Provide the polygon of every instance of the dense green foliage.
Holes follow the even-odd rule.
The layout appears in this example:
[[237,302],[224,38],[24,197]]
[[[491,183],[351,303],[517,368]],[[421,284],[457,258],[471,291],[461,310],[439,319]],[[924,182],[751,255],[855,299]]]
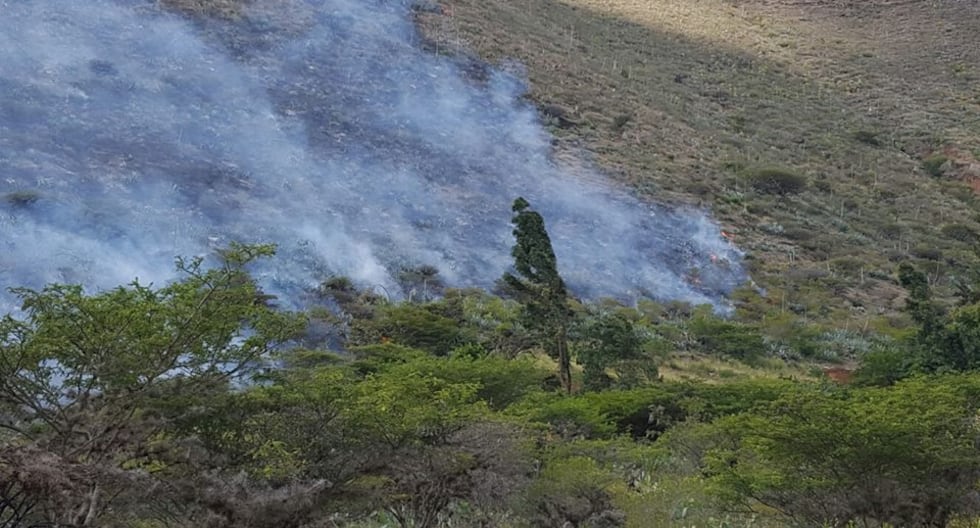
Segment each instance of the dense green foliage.
[[790,390],[765,407],[676,432],[676,442],[700,453],[699,462],[709,484],[726,502],[745,508],[768,507],[799,523],[809,525],[858,523],[862,525],[923,526],[945,526],[955,513],[964,509],[980,474],[980,456],[976,444],[978,430],[975,418],[980,379],[974,377],[923,378],[906,381],[887,389],[876,388],[830,392],[808,387]]
[[[440,298],[393,303],[334,277],[319,291],[340,313],[316,309],[306,316],[274,310],[246,272],[251,260],[273,254],[269,246],[237,246],[219,254],[221,264],[207,269],[202,260],[177,261],[184,278],[158,289],[137,284],[91,295],[78,286],[52,285],[39,291],[20,289],[23,312],[3,318],[0,346],[0,522],[3,526],[276,527],[407,527],[836,526],[953,526],[980,515],[975,489],[980,477],[978,442],[980,312],[973,275],[964,275],[960,305],[948,307],[934,300],[925,274],[903,265],[897,279],[908,290],[907,309],[914,331],[866,337],[812,327],[745,294],[734,319],[721,319],[703,307],[642,302],[631,308],[609,300],[582,304],[567,297],[535,297],[546,282],[532,267],[510,282],[529,289],[511,301],[477,290],[443,290]],[[810,379],[806,357],[862,360],[850,386]],[[554,330],[532,316],[559,310],[569,353],[568,382],[555,375]],[[676,380],[685,360],[724,365],[717,370],[690,370],[698,379]],[[780,378],[738,374],[741,368],[764,374],[778,365],[799,367]],[[333,328],[315,332],[305,321]],[[346,345],[330,349],[339,335]]]
[[512,250],[516,275],[506,271],[503,276],[503,284],[522,304],[522,321],[526,327],[541,337],[541,343],[550,354],[558,359],[559,380],[566,392],[571,392],[572,388],[568,342],[568,332],[571,314],[568,305],[568,295],[564,282],[557,269],[557,261],[542,216],[530,208],[530,204],[522,198],[516,198],[512,208],[515,214],[512,220],[516,242]]
[[539,337],[539,341],[548,353],[558,360],[558,379],[566,393],[572,391],[571,357],[568,348],[568,329],[571,319],[571,312],[568,305],[568,292],[565,287],[565,282],[558,273],[558,261],[551,246],[551,240],[544,226],[544,220],[524,198],[517,198],[512,208],[514,212],[513,220],[515,244],[511,253],[514,258],[514,270],[518,275],[506,271],[502,277],[503,285],[521,304],[521,320],[525,327]]

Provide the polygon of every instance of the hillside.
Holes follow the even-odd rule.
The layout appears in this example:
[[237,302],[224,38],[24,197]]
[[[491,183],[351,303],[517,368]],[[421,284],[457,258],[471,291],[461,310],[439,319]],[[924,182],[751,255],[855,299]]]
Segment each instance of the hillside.
[[203,0],[33,0],[4,3],[0,21],[0,268],[0,445],[0,526],[7,528],[721,528],[980,527],[980,265],[970,248],[978,243],[980,56],[972,23],[980,9],[965,2],[630,0]]
[[[581,0],[446,0],[440,13],[422,12],[418,19],[435,49],[459,52],[469,49],[492,61],[517,60],[526,65],[531,97],[551,120],[561,148],[593,153],[598,164],[652,199],[709,206],[749,255],[754,279],[768,289],[769,305],[817,319],[892,326],[903,324],[891,317],[904,301],[892,277],[897,262],[910,261],[930,271],[930,280],[942,291],[973,256],[970,248],[980,227],[976,213],[980,161],[980,33],[976,32],[980,3],[951,0],[932,2],[887,1]],[[784,189],[771,183],[783,173],[805,177],[805,189]]]

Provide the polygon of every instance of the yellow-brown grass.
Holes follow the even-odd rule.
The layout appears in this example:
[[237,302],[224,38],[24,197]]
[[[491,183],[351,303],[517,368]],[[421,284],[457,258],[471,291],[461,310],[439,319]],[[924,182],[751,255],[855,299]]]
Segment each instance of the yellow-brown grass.
[[[532,100],[565,108],[576,125],[554,131],[564,142],[594,152],[598,163],[616,177],[655,199],[710,205],[719,219],[753,255],[753,275],[783,304],[802,304],[809,314],[830,306],[831,318],[895,312],[904,300],[889,278],[897,259],[910,259],[931,269],[940,288],[955,267],[973,261],[969,246],[943,237],[941,226],[957,222],[978,229],[975,195],[953,178],[928,176],[921,168],[922,158],[946,148],[969,154],[980,152],[980,32],[976,32],[980,3],[956,1],[680,0],[444,0],[444,14],[420,14],[419,22],[426,36],[442,48],[470,47],[491,61],[515,58],[527,65]],[[809,190],[796,196],[764,195],[745,185],[753,167],[785,166],[809,178]],[[921,260],[914,253],[918,245],[942,249],[942,261]],[[841,259],[856,259],[860,266],[840,266]],[[824,275],[817,287],[808,282],[819,272]],[[955,167],[970,167],[969,158]]]

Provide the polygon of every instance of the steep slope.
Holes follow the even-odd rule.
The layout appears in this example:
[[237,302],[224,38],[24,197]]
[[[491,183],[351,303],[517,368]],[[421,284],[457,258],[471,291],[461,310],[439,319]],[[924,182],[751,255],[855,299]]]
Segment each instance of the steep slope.
[[[952,0],[929,2],[872,1],[654,0],[445,0],[441,11],[420,13],[419,20],[436,50],[472,50],[493,61],[515,59],[527,65],[532,97],[552,122],[563,146],[595,152],[598,163],[648,196],[710,205],[754,259],[754,278],[769,289],[769,303],[823,320],[871,319],[892,314],[902,305],[901,292],[891,277],[896,262],[908,259],[929,270],[937,287],[947,288],[962,265],[975,259],[970,248],[978,230],[975,189],[980,149],[980,50],[977,3]],[[781,187],[782,180],[800,183],[795,176],[805,177],[805,188]]]
[[[511,202],[522,195],[546,217],[570,291],[583,297],[614,296],[631,300],[645,295],[725,306],[724,297],[746,280],[741,255],[701,211],[674,211],[640,200],[582,163],[572,168],[553,159],[551,140],[532,105],[523,100],[524,80],[508,71],[420,49],[411,0],[234,1],[170,0],[164,5],[186,16],[181,18],[139,0],[93,0],[83,4],[37,0],[0,11],[0,86],[0,277],[6,284],[38,287],[51,282],[81,283],[90,288],[110,288],[135,278],[158,283],[171,279],[173,255],[211,255],[228,241],[275,242],[280,256],[258,273],[263,288],[294,306],[335,273],[395,297],[412,295],[409,277],[424,266],[450,286],[490,288],[511,263]],[[0,289],[0,309],[16,301]]]

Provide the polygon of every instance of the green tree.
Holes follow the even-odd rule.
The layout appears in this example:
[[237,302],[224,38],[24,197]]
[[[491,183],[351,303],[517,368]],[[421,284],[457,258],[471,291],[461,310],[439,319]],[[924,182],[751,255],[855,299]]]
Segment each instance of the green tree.
[[[657,368],[648,360],[641,359],[641,342],[630,320],[619,314],[600,314],[587,320],[581,331],[581,338],[578,342],[578,361],[583,365],[585,389],[598,390],[609,387],[612,382],[605,369],[619,366],[622,370],[632,370],[628,367],[638,366],[645,367],[649,372],[647,378],[655,378]],[[628,360],[638,360],[639,365],[627,365]],[[627,372],[619,372],[620,376]]]
[[448,508],[462,501],[488,515],[502,506],[523,485],[529,470],[521,449],[523,435],[518,426],[491,420],[486,403],[480,399],[480,378],[496,376],[484,369],[472,370],[476,361],[422,356],[407,361],[380,364],[365,375],[344,365],[276,372],[269,384],[227,396],[224,403],[185,425],[214,455],[229,461],[226,470],[242,470],[255,481],[283,485],[287,483],[328,483],[318,500],[322,508],[341,508],[354,517],[384,512],[403,527],[433,527]]
[[[919,367],[927,371],[940,371],[944,370],[965,371],[980,368],[980,303],[963,304],[950,311],[945,310],[934,301],[925,274],[904,263],[899,270],[899,280],[909,293],[905,307],[919,327],[914,344]],[[960,301],[968,301],[969,297],[963,297]]]
[[[300,332],[303,318],[267,307],[266,298],[250,278],[244,267],[257,258],[273,255],[272,246],[234,246],[223,254],[223,266],[205,270],[202,259],[178,260],[177,267],[183,279],[158,289],[136,283],[93,295],[86,294],[81,286],[51,285],[41,290],[13,289],[23,302],[23,315],[0,319],[0,402],[5,412],[6,448],[29,447],[42,450],[63,466],[76,468],[63,473],[65,479],[83,478],[70,486],[74,493],[39,496],[38,503],[53,511],[47,521],[64,524],[91,525],[117,490],[105,486],[132,486],[119,477],[109,484],[88,476],[116,473],[145,450],[148,441],[163,429],[175,404],[226,389],[230,381],[261,365],[263,358]],[[5,490],[19,496],[30,495],[30,483],[23,482]],[[49,503],[54,498],[66,503],[57,508]]]
[[916,323],[920,325],[919,337],[927,341],[922,344],[929,344],[928,341],[936,337],[941,323],[942,311],[932,298],[932,294],[926,275],[906,262],[899,266],[899,282],[908,293],[906,301],[906,310]]
[[572,391],[571,366],[568,344],[568,329],[573,316],[568,304],[568,295],[564,282],[557,269],[557,260],[542,216],[530,208],[530,204],[523,198],[517,198],[511,207],[515,214],[512,220],[516,242],[512,250],[516,275],[506,272],[502,279],[523,305],[522,319],[527,327],[539,333],[542,337],[546,351],[558,360],[560,384],[567,393]]

